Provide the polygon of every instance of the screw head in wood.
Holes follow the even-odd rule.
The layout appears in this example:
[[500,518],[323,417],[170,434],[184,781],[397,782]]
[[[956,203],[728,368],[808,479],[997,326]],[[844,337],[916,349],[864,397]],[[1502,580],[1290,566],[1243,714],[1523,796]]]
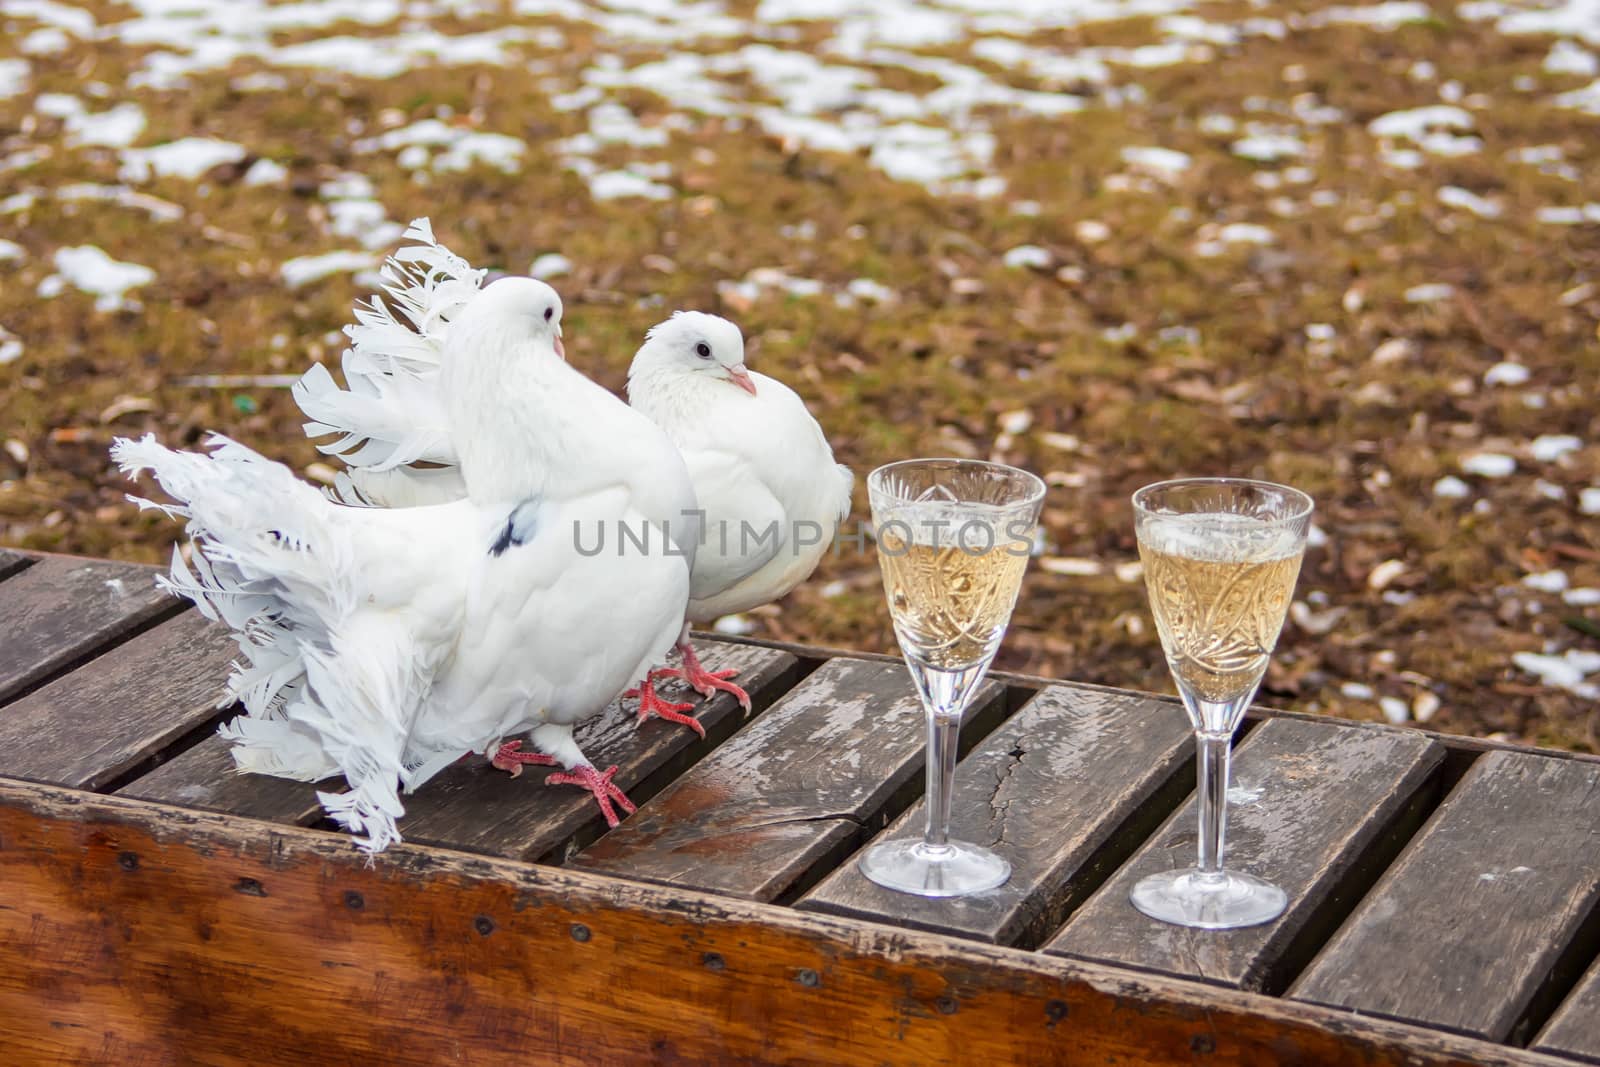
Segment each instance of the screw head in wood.
[[805,968],[798,971],[796,975],[796,981],[803,986],[810,988],[817,988],[820,984],[820,977],[816,971],[808,968]]
[[592,934],[589,928],[585,925],[581,923],[573,923],[570,929],[571,935],[574,940],[581,943],[588,942],[591,938]]
[[118,865],[125,871],[133,871],[139,868],[140,862],[137,853],[130,851],[124,851],[119,854],[118,859]]
[[494,920],[488,916],[484,915],[479,915],[474,920],[474,927],[479,935],[486,937],[493,933],[496,927]]

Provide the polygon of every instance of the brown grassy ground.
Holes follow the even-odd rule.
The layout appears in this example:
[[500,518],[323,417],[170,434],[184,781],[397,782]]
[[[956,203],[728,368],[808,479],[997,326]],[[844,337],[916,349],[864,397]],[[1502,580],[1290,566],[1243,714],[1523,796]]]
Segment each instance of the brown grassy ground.
[[[62,53],[32,57],[32,89],[0,103],[0,153],[51,145],[50,159],[0,175],[0,197],[43,190],[35,206],[0,215],[0,233],[27,253],[0,266],[0,324],[25,342],[23,357],[0,368],[0,544],[158,561],[175,535],[172,524],[135,513],[105,455],[111,436],[150,430],[177,444],[218,429],[301,468],[317,460],[286,390],[184,385],[190,375],[293,374],[312,360],[335,360],[357,286],[345,275],[290,292],[276,273],[287,258],[352,245],[330,235],[318,183],[346,169],[367,174],[392,221],[429,214],[441,239],[479,265],[523,271],[538,253],[559,249],[577,265],[557,283],[567,302],[569,359],[615,388],[644,329],[678,306],[728,313],[745,328],[754,366],[799,388],[855,470],[919,453],[988,455],[1036,470],[1049,479],[1047,559],[1031,569],[1002,666],[1124,686],[1169,687],[1135,574],[1129,493],[1159,477],[1226,472],[1291,482],[1314,494],[1327,544],[1310,552],[1299,589],[1315,613],[1342,612],[1323,634],[1287,628],[1263,697],[1273,704],[1376,719],[1376,697],[1441,700],[1430,726],[1600,751],[1595,704],[1515,669],[1512,652],[1596,648],[1596,612],[1519,584],[1526,574],[1563,569],[1574,587],[1600,586],[1600,521],[1579,513],[1578,492],[1599,483],[1600,225],[1558,227],[1536,221],[1538,206],[1600,201],[1600,121],[1548,101],[1587,80],[1540,70],[1551,42],[1447,16],[1388,32],[1336,27],[1220,47],[1214,60],[1118,73],[1145,101],[1049,119],[987,112],[1008,194],[990,201],[941,195],[887,177],[858,156],[805,150],[715,117],[696,116],[650,157],[672,163],[672,199],[595,201],[549,146],[587,128],[583,112],[553,110],[547,81],[575,82],[602,46],[582,24],[564,23],[564,46],[519,45],[518,55],[548,66],[418,68],[385,81],[284,69],[285,90],[246,94],[230,84],[265,65],[251,58],[168,93],[122,87],[146,48],[73,40]],[[33,111],[38,92],[80,93],[93,80],[146,107],[145,145],[196,134],[234,140],[290,168],[287,185],[246,187],[245,163],[139,187],[185,209],[176,223],[110,204],[57,202],[48,192],[71,181],[117,182],[115,151],[63,148],[61,123]],[[764,636],[872,649],[891,645],[873,558],[846,552],[784,602],[752,616]],[[481,168],[417,183],[389,153],[356,154],[354,139],[441,113],[457,125],[515,135],[531,146],[520,174]],[[1383,112],[1435,103],[1450,79],[1471,99],[1483,151],[1403,171],[1383,166],[1365,123]],[[1229,153],[1230,136],[1206,132],[1206,114],[1273,120],[1300,93],[1342,110],[1342,121],[1299,130],[1309,149],[1303,183]],[[86,294],[36,297],[55,248],[81,243],[157,269],[135,309],[99,314]],[[1027,43],[1065,50],[1160,40],[1150,19],[1039,33]],[[717,284],[765,266],[826,283],[822,297],[720,297]],[[1193,166],[1172,180],[1143,176],[1119,156],[1125,146],[1162,146],[1190,154]],[[1200,256],[1204,225],[1260,223],[1277,241]],[[1529,145],[1560,145],[1577,177],[1549,175],[1506,154]],[[864,276],[896,290],[896,302],[839,307],[829,294]],[[1462,473],[1460,458],[1480,450],[1516,456],[1518,472],[1494,481]],[[1502,217],[1484,220],[1435,198],[1449,184],[1500,201]],[[643,126],[659,126],[675,109],[649,90],[619,93]],[[1528,442],[1541,434],[1575,434],[1582,448],[1554,462],[1533,459]],[[1527,386],[1488,387],[1483,373],[1504,359],[1530,368]],[[1198,8],[1215,23],[1286,12],[1224,2]],[[1048,267],[1008,269],[1002,253],[1024,243],[1048,250]],[[1443,302],[1407,303],[1407,288],[1439,281],[1455,287]],[[1468,499],[1436,499],[1431,486],[1447,474],[1470,483]],[[927,77],[883,66],[881,83],[921,92]],[[505,25],[508,15],[436,23],[447,33]],[[637,153],[614,144],[596,158],[620,166]],[[992,70],[958,44],[932,50]],[[381,30],[352,24],[280,39]],[[1083,220],[1104,223],[1108,239],[1085,240]],[[629,66],[664,50],[630,45]],[[1373,687],[1373,699],[1342,693],[1351,681]],[[1418,60],[1438,69],[1432,81],[1410,76]],[[17,54],[19,33],[6,33],[0,58]],[[1019,87],[1062,89],[1015,73]],[[809,240],[781,232],[808,221]]]

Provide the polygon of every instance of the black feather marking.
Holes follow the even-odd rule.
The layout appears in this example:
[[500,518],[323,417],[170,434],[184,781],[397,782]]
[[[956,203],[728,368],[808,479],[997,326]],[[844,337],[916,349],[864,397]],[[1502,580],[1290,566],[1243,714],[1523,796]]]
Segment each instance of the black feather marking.
[[511,547],[522,545],[533,539],[537,532],[539,502],[537,498],[530,498],[517,505],[509,514],[505,524],[498,534],[489,551],[491,556],[498,557]]

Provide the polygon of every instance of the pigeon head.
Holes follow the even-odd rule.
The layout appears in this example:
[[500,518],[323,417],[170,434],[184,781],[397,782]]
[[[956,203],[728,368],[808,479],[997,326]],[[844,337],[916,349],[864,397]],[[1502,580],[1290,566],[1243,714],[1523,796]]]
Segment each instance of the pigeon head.
[[563,306],[560,297],[552,287],[542,281],[525,277],[503,277],[490,283],[468,302],[452,323],[452,329],[475,332],[479,330],[505,330],[517,336],[548,338],[559,358],[565,359],[561,325]]
[[744,363],[744,342],[740,329],[729,320],[705,313],[680,311],[648,332],[645,344],[639,350],[629,370],[630,382],[640,376],[705,376],[727,382],[755,396],[756,387]]

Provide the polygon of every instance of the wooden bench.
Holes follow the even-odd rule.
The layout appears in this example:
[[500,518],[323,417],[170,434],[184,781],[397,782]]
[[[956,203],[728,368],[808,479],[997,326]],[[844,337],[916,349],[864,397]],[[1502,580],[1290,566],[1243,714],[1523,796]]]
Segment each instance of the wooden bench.
[[708,665],[738,667],[756,705],[749,718],[725,695],[696,705],[708,737],[659,721],[637,727],[619,706],[582,728],[579,740],[641,807],[609,833],[585,793],[458,763],[407,802],[403,844],[369,862],[323,821],[313,786],[235,773],[213,727],[231,712],[213,706],[233,648],[224,631],[152,590],[150,567],[0,552],[0,1063],[457,1062],[497,1057],[567,1063],[883,1063],[1600,1064],[1600,759],[1385,727],[1254,710],[1239,746],[1228,840],[1239,866],[1285,885],[1292,905],[1280,921],[1215,934],[1155,924],[1125,902],[1131,881],[1194,853],[1192,742],[1182,713],[1169,698],[1019,677],[993,677],[965,721],[953,829],[1007,855],[1015,872],[1005,887],[975,898],[931,902],[882,891],[859,876],[851,857],[880,834],[916,834],[922,821],[921,713],[898,661],[751,642],[698,641]]

